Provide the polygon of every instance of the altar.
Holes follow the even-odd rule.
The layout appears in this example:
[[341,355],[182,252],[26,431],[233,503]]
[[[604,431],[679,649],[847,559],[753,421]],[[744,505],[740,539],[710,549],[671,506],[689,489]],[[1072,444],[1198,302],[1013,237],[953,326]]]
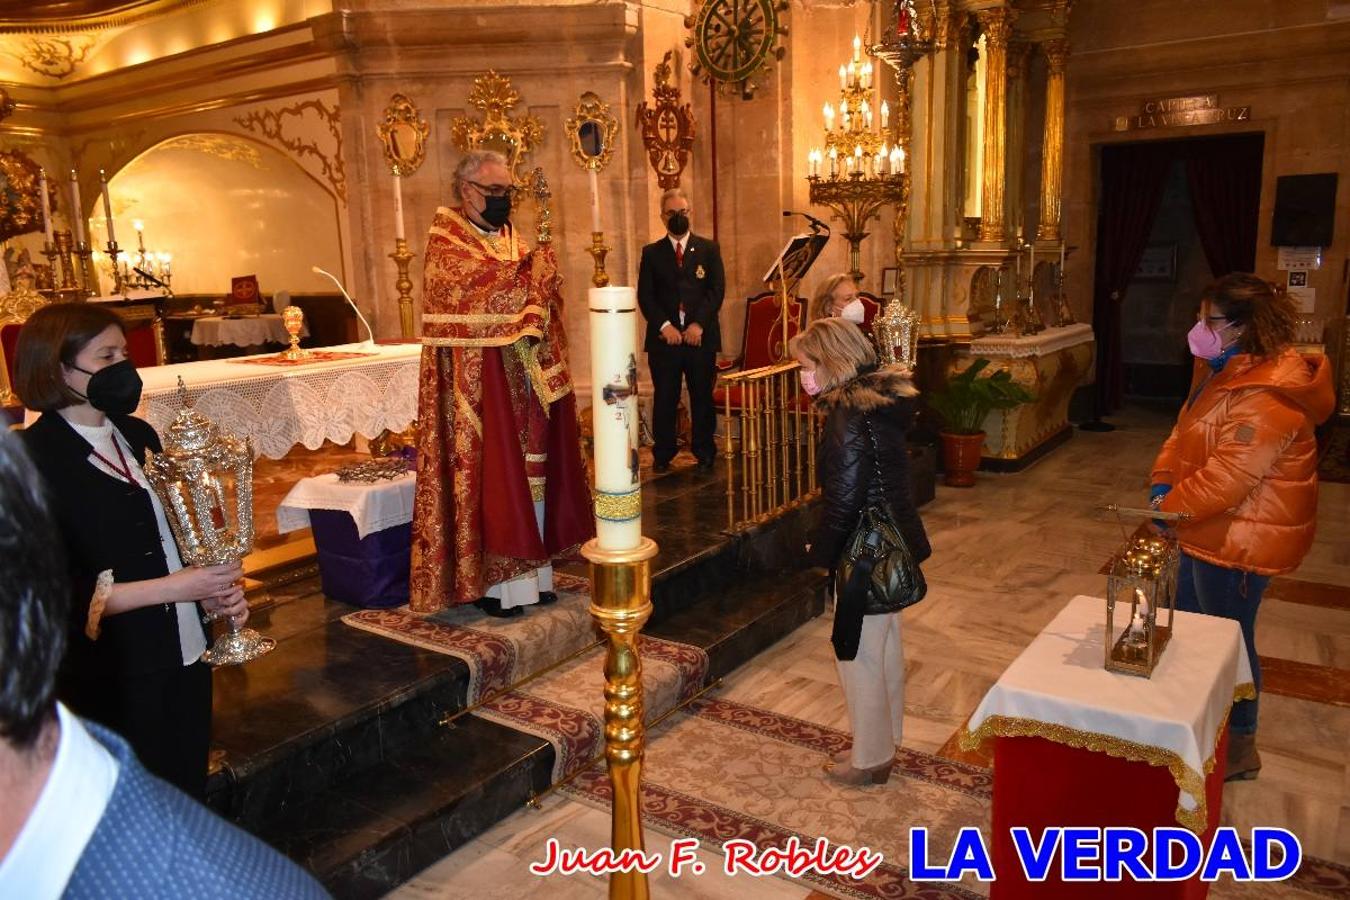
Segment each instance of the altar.
[[1035,394],[1035,402],[1006,410],[995,410],[988,415],[984,424],[986,438],[982,453],[982,468],[1009,471],[1021,469],[1071,436],[1072,428],[1068,421],[1069,404],[1075,390],[1090,375],[1094,359],[1094,335],[1090,324],[1077,323],[1048,329],[1033,335],[988,335],[972,339],[968,347],[952,360],[950,374],[958,374],[980,358],[990,359],[989,372],[1008,370],[1014,381]]
[[203,361],[151,367],[139,370],[144,386],[141,404],[136,413],[162,434],[179,410],[178,380],[183,379],[189,403],[228,434],[252,440],[255,455],[280,460],[297,444],[314,451],[327,441],[343,445],[357,435],[373,439],[386,430],[397,432],[408,428],[416,418],[420,344],[410,343],[367,347],[360,344],[342,345],[312,351],[311,361],[279,366],[276,353],[234,359]]

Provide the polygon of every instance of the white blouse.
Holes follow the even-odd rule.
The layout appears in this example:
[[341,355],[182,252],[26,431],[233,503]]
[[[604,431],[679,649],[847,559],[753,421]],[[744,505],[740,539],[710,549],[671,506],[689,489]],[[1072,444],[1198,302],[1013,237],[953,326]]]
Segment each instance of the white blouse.
[[[178,549],[159,497],[150,487],[143,470],[125,439],[109,421],[101,426],[88,426],[70,422],[71,426],[103,457],[120,463],[118,447],[135,481],[149,494],[169,575],[183,568]],[[180,602],[175,604],[183,665],[189,665],[197,661],[206,649],[205,635],[194,603]],[[125,477],[92,453],[87,459],[90,464],[113,477],[125,482]]]

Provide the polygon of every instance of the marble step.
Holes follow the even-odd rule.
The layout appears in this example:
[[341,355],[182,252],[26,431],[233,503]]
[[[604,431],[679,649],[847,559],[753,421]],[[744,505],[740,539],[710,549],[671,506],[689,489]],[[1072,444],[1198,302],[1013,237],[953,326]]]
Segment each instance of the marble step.
[[[548,787],[555,751],[545,740],[466,714],[420,738],[392,748],[380,761],[298,803],[284,805],[253,828],[260,836],[311,870],[340,898],[378,897],[515,811]],[[709,654],[710,681],[741,665],[824,609],[822,577],[798,571],[776,575],[760,574],[732,588],[708,592],[646,629],[654,636],[701,646]]]

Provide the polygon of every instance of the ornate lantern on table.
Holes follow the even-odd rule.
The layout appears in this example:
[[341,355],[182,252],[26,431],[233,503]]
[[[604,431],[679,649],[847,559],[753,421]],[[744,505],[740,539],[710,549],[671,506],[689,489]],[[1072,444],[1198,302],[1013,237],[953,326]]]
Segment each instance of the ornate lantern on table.
[[[1179,556],[1178,546],[1174,536],[1159,534],[1136,534],[1111,560],[1108,571],[1105,644],[1105,666],[1107,670],[1146,677],[1150,677],[1172,634]],[[1129,616],[1121,632],[1117,637],[1115,619],[1118,604],[1123,607],[1128,604]],[[1162,518],[1167,514],[1154,513]]]
[[[238,562],[252,550],[254,531],[252,500],[252,443],[221,435],[215,425],[188,405],[185,384],[179,379],[179,395],[182,408],[166,431],[162,454],[149,453],[144,468],[148,482],[162,501],[184,565],[211,566]],[[231,619],[229,628],[201,658],[212,667],[249,662],[276,648],[276,642],[252,629],[238,627]],[[231,481],[233,489],[233,505],[227,501]]]

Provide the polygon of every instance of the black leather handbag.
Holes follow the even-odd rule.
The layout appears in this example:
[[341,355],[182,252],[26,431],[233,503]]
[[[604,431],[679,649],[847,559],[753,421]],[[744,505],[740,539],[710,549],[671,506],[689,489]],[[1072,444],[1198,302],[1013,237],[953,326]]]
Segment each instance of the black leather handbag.
[[[846,542],[841,560],[836,569],[835,597],[856,596],[850,592],[867,591],[863,604],[863,612],[868,615],[890,613],[902,610],[922,600],[927,588],[920,566],[915,560],[883,496],[880,502],[871,503],[862,510],[858,524]],[[875,473],[878,485],[883,485],[877,441],[870,418],[865,418],[873,449]]]

